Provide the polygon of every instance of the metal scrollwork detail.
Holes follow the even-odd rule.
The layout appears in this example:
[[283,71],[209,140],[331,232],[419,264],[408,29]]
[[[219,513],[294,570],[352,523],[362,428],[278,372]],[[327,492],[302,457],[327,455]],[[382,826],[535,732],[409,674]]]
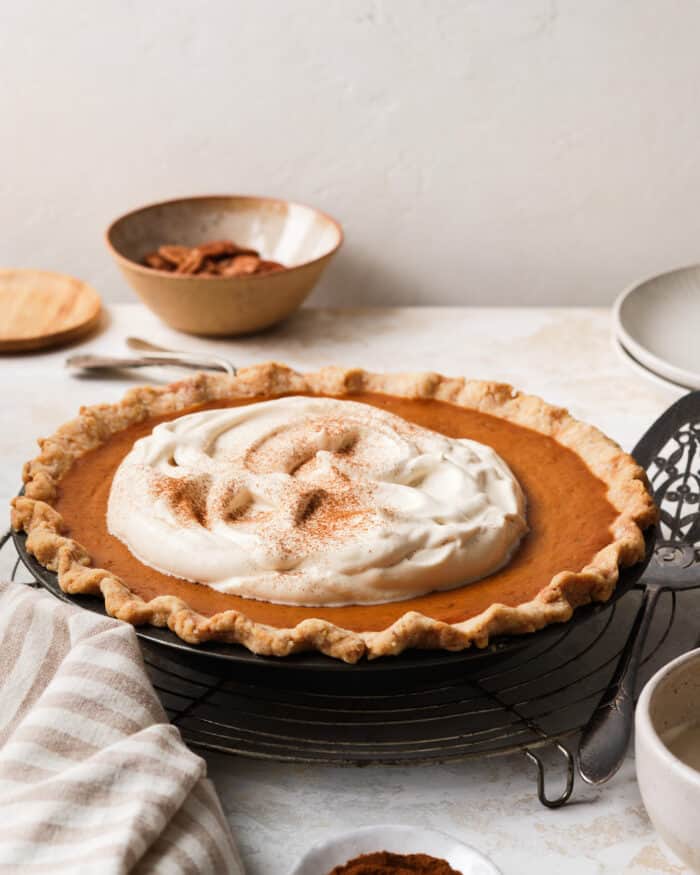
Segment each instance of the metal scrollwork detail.
[[660,509],[659,537],[655,553],[657,561],[662,564],[686,566],[700,560],[700,420],[683,425],[666,444],[661,451],[653,460],[647,472],[656,501]]

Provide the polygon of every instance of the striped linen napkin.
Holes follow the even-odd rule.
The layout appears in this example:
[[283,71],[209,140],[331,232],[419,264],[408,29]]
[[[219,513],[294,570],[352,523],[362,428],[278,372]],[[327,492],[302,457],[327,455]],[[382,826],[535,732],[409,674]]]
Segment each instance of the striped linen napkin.
[[205,762],[185,747],[177,729],[170,725],[145,672],[133,627],[60,602],[52,596],[20,584],[0,583],[0,873],[205,873],[241,875],[244,871],[213,786],[206,778]]

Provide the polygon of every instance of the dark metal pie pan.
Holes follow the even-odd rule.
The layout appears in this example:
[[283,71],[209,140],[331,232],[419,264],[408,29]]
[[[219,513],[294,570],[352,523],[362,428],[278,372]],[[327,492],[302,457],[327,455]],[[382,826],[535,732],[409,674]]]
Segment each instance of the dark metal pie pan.
[[[149,626],[137,627],[136,632],[146,650],[166,653],[170,659],[207,671],[228,676],[233,675],[272,682],[271,673],[277,674],[277,682],[293,684],[296,678],[308,680],[309,672],[314,673],[318,683],[344,683],[360,680],[365,684],[371,678],[381,686],[387,683],[402,685],[406,683],[434,683],[437,678],[453,677],[468,672],[471,667],[483,667],[485,661],[494,661],[523,649],[547,644],[561,634],[561,625],[555,624],[531,634],[495,637],[484,649],[472,648],[456,652],[419,650],[408,650],[399,655],[347,664],[317,652],[297,654],[283,658],[259,656],[238,645],[212,643],[196,646],[186,643],[168,629]],[[57,575],[43,567],[26,549],[26,534],[13,531],[14,543],[21,560],[31,574],[49,591],[66,602],[106,615],[102,600],[97,597],[63,593],[59,585]],[[621,569],[616,589],[608,602],[591,604],[578,608],[567,625],[579,625],[604,611],[628,592],[640,578],[653,552],[655,532],[653,527],[645,532],[646,551],[644,560],[632,567]]]

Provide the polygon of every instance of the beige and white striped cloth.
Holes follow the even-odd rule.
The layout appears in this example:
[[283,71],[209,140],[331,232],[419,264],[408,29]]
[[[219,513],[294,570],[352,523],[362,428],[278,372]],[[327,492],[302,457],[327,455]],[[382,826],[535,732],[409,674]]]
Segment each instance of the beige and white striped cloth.
[[66,605],[48,594],[20,584],[0,583],[0,873],[199,873],[242,875],[243,869],[213,786],[206,778],[206,764],[184,745],[176,728],[170,725],[144,670],[137,639],[131,626]]

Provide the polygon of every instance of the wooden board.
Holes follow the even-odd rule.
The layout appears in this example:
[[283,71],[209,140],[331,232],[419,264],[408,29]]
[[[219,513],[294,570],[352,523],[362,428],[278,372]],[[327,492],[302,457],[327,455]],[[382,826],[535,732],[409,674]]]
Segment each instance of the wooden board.
[[92,287],[78,279],[56,273],[34,270],[9,269],[0,271],[0,353],[38,349],[72,341],[94,328],[100,319],[101,309],[101,299]]

